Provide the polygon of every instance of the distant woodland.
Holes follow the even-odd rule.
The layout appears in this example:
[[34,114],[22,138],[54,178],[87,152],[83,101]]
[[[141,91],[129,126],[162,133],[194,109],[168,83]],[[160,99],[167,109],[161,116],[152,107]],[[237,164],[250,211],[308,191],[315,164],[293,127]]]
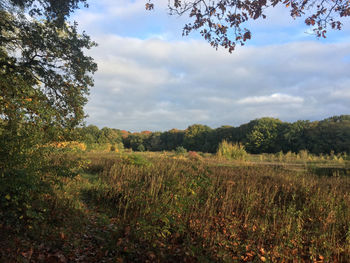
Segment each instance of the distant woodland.
[[214,153],[217,149],[219,144],[224,140],[234,143],[240,143],[244,145],[246,150],[250,153],[256,154],[260,153],[297,152],[305,150],[315,154],[344,153],[350,153],[350,115],[343,115],[327,118],[321,121],[307,121],[302,120],[291,123],[268,117],[253,120],[238,127],[228,126],[223,126],[214,129],[208,126],[200,124],[195,124],[190,126],[185,130],[172,129],[164,132],[158,132],[144,131],[137,133],[133,133],[123,130],[109,128],[105,127],[101,129],[94,125],[90,125],[86,127],[76,128],[74,136],[75,140],[83,142],[89,147],[92,148],[102,144],[108,143],[117,149],[120,148],[130,148],[135,151],[170,151],[182,147],[190,151],[196,151]]

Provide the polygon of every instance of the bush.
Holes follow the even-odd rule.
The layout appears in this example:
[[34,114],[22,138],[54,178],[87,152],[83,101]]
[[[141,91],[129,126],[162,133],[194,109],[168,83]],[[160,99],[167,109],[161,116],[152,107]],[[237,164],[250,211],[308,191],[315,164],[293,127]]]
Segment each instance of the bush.
[[115,143],[117,144],[112,144],[110,147],[110,151],[113,152],[120,152],[124,149],[124,145],[121,143]]
[[74,153],[64,148],[56,149],[51,151],[51,152],[47,157],[49,161],[47,165],[42,166],[41,171],[43,173],[50,174],[55,176],[70,177],[74,177],[81,173],[88,168],[88,162],[81,153]]
[[56,142],[49,144],[50,147],[62,149],[73,151],[85,151],[87,148],[86,144],[82,142],[72,141],[64,141],[62,142]]
[[183,146],[180,146],[176,147],[176,151],[175,149],[176,154],[183,154],[187,153],[187,151]]
[[146,151],[145,150],[145,148],[143,144],[141,144],[137,147],[137,151],[142,152]]
[[127,164],[129,164],[137,166],[145,166],[147,167],[152,165],[152,164],[148,159],[141,155],[137,154],[132,154],[128,156],[125,156],[123,161]]
[[50,186],[41,181],[39,176],[28,168],[27,170],[17,171],[13,171],[0,177],[0,231],[2,223],[6,225],[11,229],[18,232],[22,229],[31,227],[36,223],[40,224],[40,223],[44,218],[45,210],[42,204],[42,196],[50,191]]
[[222,157],[229,159],[236,160],[245,160],[248,154],[247,153],[243,145],[239,143],[240,144],[237,143],[233,144],[224,140],[220,144],[217,151],[217,156]]
[[202,158],[197,152],[193,151],[189,151],[188,153],[188,157],[190,160],[201,161],[202,159]]

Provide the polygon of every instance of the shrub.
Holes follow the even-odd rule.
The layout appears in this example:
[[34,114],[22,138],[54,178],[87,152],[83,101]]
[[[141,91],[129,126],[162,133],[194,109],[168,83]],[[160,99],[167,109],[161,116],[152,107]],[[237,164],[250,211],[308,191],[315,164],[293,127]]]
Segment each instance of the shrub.
[[175,149],[176,154],[183,154],[187,153],[187,151],[183,146],[180,146],[176,147],[176,151]]
[[50,174],[56,176],[70,177],[74,177],[81,173],[88,168],[88,162],[81,153],[74,153],[64,148],[53,150],[49,153],[47,157],[49,161],[47,165],[43,165],[40,172]]
[[48,145],[47,146],[55,148],[68,150],[73,151],[85,151],[87,147],[85,143],[74,141],[64,141],[62,142],[55,142]]
[[131,164],[137,166],[150,166],[152,163],[147,159],[145,157],[138,154],[134,154],[130,155],[125,158],[125,162],[128,164]]
[[8,226],[13,230],[18,231],[22,228],[32,226],[33,223],[38,222],[42,220],[44,211],[40,200],[40,196],[47,193],[49,190],[49,186],[45,185],[36,174],[27,169],[22,171],[14,171],[1,177],[0,178],[0,230],[3,223]]
[[112,144],[110,147],[110,151],[115,152],[120,152],[124,149],[124,145],[121,143],[115,143],[117,144]]
[[137,147],[137,151],[144,152],[145,150],[145,148],[143,144],[141,144]]
[[217,155],[220,157],[223,157],[228,159],[239,160],[245,160],[248,154],[247,153],[243,145],[239,143],[237,143],[233,144],[224,140],[220,144],[217,151]]
[[197,152],[193,151],[189,151],[188,154],[189,159],[194,160],[198,160],[198,161],[202,159],[202,158]]

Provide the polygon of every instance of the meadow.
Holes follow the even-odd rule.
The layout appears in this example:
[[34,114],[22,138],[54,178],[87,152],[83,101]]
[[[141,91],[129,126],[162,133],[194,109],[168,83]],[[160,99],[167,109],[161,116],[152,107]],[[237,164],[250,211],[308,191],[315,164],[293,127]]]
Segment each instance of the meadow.
[[[74,13],[77,9],[89,6],[89,0],[0,0],[0,263],[141,262],[350,262],[350,114],[314,120],[328,112],[348,111],[345,82],[348,59],[345,45],[327,40],[326,44],[300,43],[300,30],[282,29],[278,22],[278,32],[267,28],[273,37],[283,31],[297,34],[275,44],[271,42],[256,44],[235,61],[211,54],[196,40],[187,43],[172,37],[163,39],[154,36],[173,35],[163,25],[163,15],[151,19],[156,27],[149,24],[136,7],[139,1],[91,1],[91,11]],[[232,52],[237,44],[243,44],[252,37],[251,29],[240,27],[251,19],[266,18],[265,9],[285,5],[293,19],[301,16],[318,37],[325,37],[328,29],[342,29],[342,23],[335,18],[350,16],[349,1],[295,1],[203,1],[168,0],[169,14],[188,17],[193,22],[183,22],[183,36],[197,30],[215,49],[221,46]],[[262,117],[237,126],[232,125],[265,112],[292,120],[309,115],[313,120],[300,120],[290,123],[271,117]],[[184,129],[163,130],[176,124],[183,128],[191,119],[222,126],[213,128],[203,124],[193,124]],[[92,39],[78,24],[82,17],[83,24],[94,26]],[[85,124],[89,123],[117,125],[131,131]],[[99,88],[90,94],[98,68],[97,62],[102,63],[96,84]],[[150,0],[143,6],[150,11],[159,5]],[[93,37],[103,43],[99,50]],[[135,132],[146,125],[151,129]],[[85,107],[91,97],[93,106]],[[327,49],[338,51],[330,56]],[[223,126],[223,120],[233,122]],[[316,58],[317,65],[309,64]],[[96,60],[88,54],[96,54]],[[180,93],[168,93],[175,89]]]
[[83,152],[56,152],[52,157],[51,166],[42,180],[52,186],[46,193],[41,191],[35,202],[26,208],[27,213],[11,225],[5,222],[1,229],[2,236],[8,236],[7,240],[1,239],[1,261],[8,262],[350,262],[350,192],[349,161],[329,156],[312,156],[306,153],[297,154],[247,155],[244,159],[232,160],[215,155],[192,152],[135,153],[126,151],[122,153],[101,151]]

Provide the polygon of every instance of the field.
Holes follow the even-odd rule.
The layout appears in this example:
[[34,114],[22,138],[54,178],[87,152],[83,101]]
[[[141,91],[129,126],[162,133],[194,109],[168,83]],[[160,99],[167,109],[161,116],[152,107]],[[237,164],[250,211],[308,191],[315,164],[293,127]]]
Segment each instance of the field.
[[[317,156],[289,154],[263,155],[250,155],[241,161],[228,160],[209,154],[164,152],[152,153],[128,153],[96,152],[73,152],[53,155],[51,165],[42,181],[51,187],[46,193],[40,193],[20,219],[7,215],[12,221],[2,222],[0,237],[0,247],[0,262],[350,262],[350,166],[348,160],[334,156]],[[8,195],[9,203],[12,197]]]

